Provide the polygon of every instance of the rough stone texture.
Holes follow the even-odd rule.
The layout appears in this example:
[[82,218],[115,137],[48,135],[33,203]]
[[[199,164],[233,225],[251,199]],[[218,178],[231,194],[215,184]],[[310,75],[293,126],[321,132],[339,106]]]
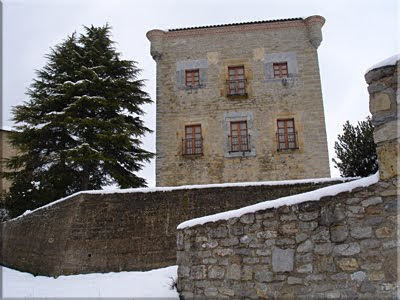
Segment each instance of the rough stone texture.
[[[216,228],[230,227],[236,225],[237,239],[245,233],[256,237],[244,245],[229,247],[232,253],[238,253],[236,247],[240,247],[241,251],[257,246],[258,251],[247,251],[245,257],[228,255],[225,259],[234,260],[236,265],[244,267],[256,274],[256,280],[261,282],[253,286],[242,280],[224,280],[218,284],[235,292],[229,296],[238,298],[311,299],[328,299],[332,298],[351,299],[397,299],[398,265],[398,242],[397,238],[398,222],[398,162],[399,146],[398,134],[392,124],[398,123],[396,97],[399,69],[399,61],[396,66],[387,66],[370,71],[364,76],[369,85],[372,119],[376,129],[380,133],[375,134],[380,172],[380,182],[365,188],[359,188],[330,197],[325,197],[317,202],[304,203],[254,213],[257,226],[225,220],[184,229],[178,231],[185,243],[177,251],[185,258],[185,263],[179,264],[178,273],[182,267],[184,271],[193,264],[197,265],[196,257],[205,251],[194,242],[198,235],[213,241],[209,233]],[[198,297],[202,299],[205,295],[203,291],[189,288],[187,282],[199,282],[190,273],[188,277],[178,276],[178,289],[182,298]],[[265,259],[271,254],[272,260],[250,265],[249,258],[256,260]],[[222,240],[217,240],[219,248],[227,250],[222,244]],[[217,284],[209,281],[209,286]],[[274,232],[273,236],[265,232]],[[245,219],[252,219],[248,214]],[[383,96],[376,93],[387,93]],[[213,296],[220,297],[222,293]]]
[[[325,123],[317,51],[318,47],[322,40],[321,28],[324,22],[322,17],[314,16],[304,19],[254,24],[168,31],[152,30],[148,32],[147,36],[151,42],[151,53],[157,64],[156,153],[156,186],[171,186],[191,184],[310,178],[330,176]],[[294,118],[299,149],[278,151],[276,136],[277,119]],[[250,144],[250,152],[229,152],[230,121],[247,121]],[[183,155],[182,141],[186,125],[200,124],[203,138],[203,155]],[[246,81],[246,96],[232,97],[226,95],[226,84],[229,66],[244,66]],[[196,88],[184,88],[184,70],[198,68],[200,73],[200,86]],[[286,80],[272,78],[273,62],[287,61],[289,76]]]
[[400,134],[398,117],[398,113],[400,101],[398,93],[398,84],[400,80],[400,64],[398,60],[395,66],[386,66],[369,71],[365,76],[365,79],[369,85],[368,89],[370,94],[370,110],[372,114],[372,122],[374,126],[374,139],[377,146],[378,161],[381,179],[386,179],[398,176],[399,169],[398,162],[398,158],[400,151],[400,147],[399,140]]
[[[229,297],[250,299],[263,297],[279,299],[287,297],[300,299],[359,298],[383,299],[396,297],[397,263],[396,242],[397,210],[385,209],[393,200],[393,196],[385,196],[381,194],[397,190],[397,178],[392,178],[366,188],[340,194],[334,197],[326,197],[317,202],[307,202],[277,209],[271,209],[235,218],[178,230],[179,240],[183,241],[178,249],[178,256],[185,256],[183,263],[179,263],[178,274],[185,273],[178,276],[178,288],[182,297],[186,298],[197,297],[202,298],[207,297],[205,290],[193,287],[204,284],[209,288],[218,288],[218,292],[212,296],[218,298],[225,296],[221,288],[230,292]],[[206,268],[206,265],[197,259],[205,254],[208,250],[202,247],[203,239],[208,243],[215,243],[214,253],[223,253],[224,255],[215,255],[216,260],[212,265],[218,268],[218,277],[214,275],[199,279],[185,272],[192,266]],[[333,218],[335,213],[331,214],[327,223],[325,210],[349,212],[349,207],[359,208],[360,216],[356,218],[350,214],[345,214],[339,218]],[[227,231],[227,237],[216,237],[212,232]],[[246,241],[229,246],[232,238]],[[378,207],[378,210],[364,210],[365,207]],[[299,223],[316,224],[312,226],[300,226]],[[240,227],[242,231],[235,230],[236,235],[232,229]],[[330,222],[330,228],[324,225]],[[244,269],[247,274],[244,278]],[[299,230],[286,230],[290,228]]]
[[[276,186],[255,186],[177,190],[165,192],[109,194],[83,194],[72,198],[18,219],[1,224],[0,236],[2,240],[1,261],[4,265],[35,274],[56,276],[64,274],[72,274],[96,272],[113,272],[135,270],[146,270],[176,264],[176,228],[178,224],[188,219],[216,213],[292,194],[304,192],[335,183],[335,181],[324,184],[304,184]],[[239,245],[239,236],[245,244],[253,243],[258,238],[253,234],[248,233],[245,240],[242,224],[254,225],[254,215],[248,215],[229,227],[216,228],[209,234],[216,239],[225,239],[220,243],[199,237],[198,241],[207,256],[199,256],[198,260],[208,264],[214,264],[210,250],[227,251],[216,247]],[[265,231],[265,236],[272,237],[278,233]],[[178,238],[178,247],[185,241]],[[231,255],[221,251],[219,255]],[[183,263],[184,256],[177,259]]]

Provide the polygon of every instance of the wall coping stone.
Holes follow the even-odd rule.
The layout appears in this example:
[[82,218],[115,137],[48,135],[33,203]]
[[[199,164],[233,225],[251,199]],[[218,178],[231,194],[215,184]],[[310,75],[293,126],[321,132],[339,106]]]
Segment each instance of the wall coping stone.
[[178,225],[177,229],[183,229],[188,227],[192,227],[205,224],[205,223],[214,222],[222,220],[226,220],[240,217],[248,213],[254,213],[258,211],[292,205],[310,201],[319,201],[322,197],[331,196],[335,196],[343,192],[349,192],[362,187],[366,187],[374,184],[379,181],[379,171],[376,174],[363,178],[349,182],[343,183],[322,188],[312,191],[291,196],[279,198],[277,199],[259,203],[238,209],[198,218],[186,221]]

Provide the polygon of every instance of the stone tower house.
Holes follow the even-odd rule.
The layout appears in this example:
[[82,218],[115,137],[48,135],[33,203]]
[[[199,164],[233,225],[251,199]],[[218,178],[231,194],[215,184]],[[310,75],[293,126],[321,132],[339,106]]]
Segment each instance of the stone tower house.
[[325,123],[317,51],[322,39],[321,28],[326,20],[320,16],[312,16],[305,19],[300,18],[176,29],[165,31],[156,29],[148,32],[147,36],[151,43],[151,54],[157,64],[156,143],[156,186],[168,186],[230,182],[298,179],[330,176]]

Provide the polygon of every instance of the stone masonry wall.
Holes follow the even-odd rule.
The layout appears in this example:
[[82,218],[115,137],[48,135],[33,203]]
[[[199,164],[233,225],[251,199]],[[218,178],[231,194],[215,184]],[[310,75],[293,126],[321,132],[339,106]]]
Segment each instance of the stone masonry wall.
[[185,220],[240,207],[271,199],[307,191],[335,183],[335,180],[320,184],[301,184],[268,186],[220,187],[197,189],[181,189],[169,191],[137,192],[110,194],[81,194],[34,212],[23,217],[0,224],[0,237],[2,242],[0,249],[1,264],[15,269],[37,274],[51,276],[97,272],[111,272],[152,269],[176,264],[176,226]]
[[397,196],[396,179],[380,182],[366,189],[360,189],[333,197],[326,197],[317,202],[309,202],[246,214],[241,217],[193,227],[178,231],[178,289],[185,300],[193,297],[242,298],[256,299],[261,298],[294,298],[298,299],[327,298],[341,298],[350,299],[362,296],[373,299],[376,294],[382,299],[396,297],[397,265]]
[[[151,42],[151,53],[157,65],[156,186],[170,186],[194,184],[314,178],[330,176],[324,114],[318,60],[317,49],[322,40],[321,28],[325,20],[319,16],[313,16],[306,19],[278,20],[277,21],[167,31],[151,30],[146,34]],[[250,148],[248,152],[229,152],[230,121],[247,121]],[[278,151],[277,138],[277,119],[294,119],[298,149]],[[203,155],[184,155],[182,141],[185,136],[185,125],[201,125],[203,150]],[[227,95],[228,66],[244,66],[247,95],[233,97]],[[200,85],[194,89],[185,87],[184,71],[190,69],[198,69],[200,73]],[[289,77],[285,80],[273,78],[273,63],[288,62]]]
[[199,297],[238,298],[283,298],[310,299],[314,298],[377,299],[393,299],[398,297],[398,235],[399,229],[398,214],[399,135],[398,113],[399,97],[399,61],[370,70],[365,76],[370,94],[370,109],[374,126],[374,138],[377,148],[380,177],[380,181],[366,188],[359,188],[330,197],[324,197],[316,202],[305,202],[294,205],[260,211],[243,215],[239,218],[233,218],[179,230],[177,234],[178,288],[183,298]]

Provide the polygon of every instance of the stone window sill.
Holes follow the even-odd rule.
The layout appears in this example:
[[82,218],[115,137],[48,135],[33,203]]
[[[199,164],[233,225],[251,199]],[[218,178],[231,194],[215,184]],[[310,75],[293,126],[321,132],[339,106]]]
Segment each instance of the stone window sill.
[[225,152],[224,157],[228,158],[245,157],[252,157],[256,156],[256,151],[254,150],[250,150],[252,151],[247,151],[241,152],[243,151],[231,152]]

